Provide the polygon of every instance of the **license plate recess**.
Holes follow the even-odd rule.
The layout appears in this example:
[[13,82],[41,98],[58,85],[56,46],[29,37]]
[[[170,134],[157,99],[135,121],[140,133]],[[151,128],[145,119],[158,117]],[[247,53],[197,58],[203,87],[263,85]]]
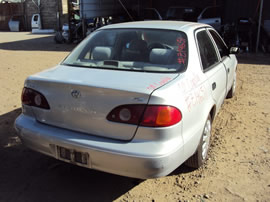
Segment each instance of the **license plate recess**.
[[73,164],[77,164],[81,166],[84,166],[89,167],[89,154],[85,152],[81,152],[73,149],[64,148],[66,147],[57,146],[57,155],[59,159]]

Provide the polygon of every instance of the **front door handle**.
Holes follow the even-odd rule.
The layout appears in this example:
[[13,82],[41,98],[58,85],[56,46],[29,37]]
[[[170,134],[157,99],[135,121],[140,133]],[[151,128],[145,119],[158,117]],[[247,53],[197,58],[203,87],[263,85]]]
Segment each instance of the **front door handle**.
[[216,88],[216,82],[212,83],[212,90],[215,90]]
[[227,70],[227,73],[231,72],[230,71],[229,67]]

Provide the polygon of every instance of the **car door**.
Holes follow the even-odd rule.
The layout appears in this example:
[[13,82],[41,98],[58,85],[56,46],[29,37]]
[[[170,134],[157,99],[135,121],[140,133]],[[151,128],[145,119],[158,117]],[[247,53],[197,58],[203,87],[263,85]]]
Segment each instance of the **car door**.
[[202,29],[197,31],[195,35],[200,55],[202,70],[206,76],[209,83],[209,87],[211,88],[213,99],[215,100],[216,106],[217,111],[218,111],[223,102],[224,99],[226,94],[226,87],[227,79],[226,70],[223,63],[219,60],[218,54],[212,40],[211,39],[206,29]]
[[227,92],[229,91],[233,83],[235,73],[236,69],[236,66],[234,58],[229,55],[229,51],[226,45],[222,39],[216,31],[212,29],[208,29],[209,32],[215,42],[217,48],[221,59],[221,61],[224,65],[226,69],[227,75]]

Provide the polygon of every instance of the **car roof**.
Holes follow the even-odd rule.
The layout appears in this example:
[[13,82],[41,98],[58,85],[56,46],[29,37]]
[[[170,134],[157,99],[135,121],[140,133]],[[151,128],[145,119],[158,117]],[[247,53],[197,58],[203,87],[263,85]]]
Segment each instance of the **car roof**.
[[174,30],[186,32],[195,30],[199,28],[206,27],[212,27],[206,24],[198,23],[183,21],[169,21],[157,20],[155,21],[139,21],[122,23],[109,25],[103,27],[98,30],[108,29],[112,29],[131,28],[136,28],[155,29]]

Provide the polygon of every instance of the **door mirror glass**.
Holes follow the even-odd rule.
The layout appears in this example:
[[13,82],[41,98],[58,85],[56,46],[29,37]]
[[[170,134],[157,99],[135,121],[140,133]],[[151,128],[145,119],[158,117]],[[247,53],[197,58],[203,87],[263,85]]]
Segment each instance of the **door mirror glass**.
[[238,54],[239,52],[239,48],[237,47],[231,47],[230,50],[230,54]]

